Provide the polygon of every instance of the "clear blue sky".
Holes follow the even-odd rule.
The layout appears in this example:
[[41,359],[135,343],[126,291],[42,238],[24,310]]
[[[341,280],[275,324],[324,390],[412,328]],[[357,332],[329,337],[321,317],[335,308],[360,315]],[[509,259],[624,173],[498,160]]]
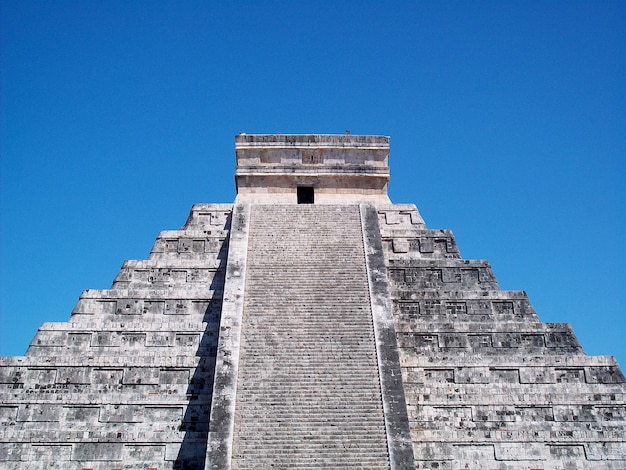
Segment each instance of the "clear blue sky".
[[571,322],[587,354],[615,355],[626,366],[625,257],[626,57],[626,1],[331,2],[85,1],[0,1],[1,288],[0,355],[21,355],[43,321],[66,321],[82,290],[109,287],[124,259],[145,259],[159,230],[180,228],[195,202],[233,202],[234,138],[235,133],[327,133],[380,134],[392,136],[390,196],[395,203],[416,203],[430,228],[452,228],[464,258],[489,259],[502,289],[526,290],[542,321]]

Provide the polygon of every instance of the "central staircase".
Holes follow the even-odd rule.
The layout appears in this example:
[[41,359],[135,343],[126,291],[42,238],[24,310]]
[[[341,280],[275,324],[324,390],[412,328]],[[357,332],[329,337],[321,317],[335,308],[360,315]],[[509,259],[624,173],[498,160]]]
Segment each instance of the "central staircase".
[[251,209],[245,295],[235,415],[232,469],[287,468],[348,468],[389,469],[389,463],[361,225],[359,206],[283,205],[253,205]]

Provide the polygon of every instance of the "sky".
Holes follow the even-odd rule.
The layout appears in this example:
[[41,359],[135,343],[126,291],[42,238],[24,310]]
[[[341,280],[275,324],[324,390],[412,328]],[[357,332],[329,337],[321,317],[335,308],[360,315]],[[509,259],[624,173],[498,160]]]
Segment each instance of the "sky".
[[344,133],[389,135],[391,139],[389,194],[394,203],[416,203],[429,228],[452,229],[464,259],[488,259],[502,289],[526,291],[542,322],[570,322],[587,355],[614,355],[626,367],[625,268],[626,188],[626,2],[614,1],[298,1],[282,2],[1,0],[0,9],[0,355],[22,355],[42,322],[66,322],[83,289],[108,289],[125,259],[146,259],[159,231],[182,227],[193,203],[231,203],[234,199],[234,136],[238,133]]

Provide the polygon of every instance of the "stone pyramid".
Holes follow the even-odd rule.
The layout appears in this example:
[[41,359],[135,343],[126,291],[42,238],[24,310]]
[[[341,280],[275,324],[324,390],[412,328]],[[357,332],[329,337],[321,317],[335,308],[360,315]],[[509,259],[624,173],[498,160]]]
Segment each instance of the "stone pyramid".
[[327,135],[240,135],[236,137],[237,197],[233,205],[195,204],[182,229],[160,232],[147,260],[126,261],[109,290],[84,290],[67,323],[43,323],[24,357],[0,358],[0,469],[354,469],[626,469],[626,384],[613,357],[586,357],[568,324],[541,323],[524,292],[500,290],[488,262],[462,259],[451,231],[427,229],[415,205],[392,204],[387,196],[389,139],[381,136]]

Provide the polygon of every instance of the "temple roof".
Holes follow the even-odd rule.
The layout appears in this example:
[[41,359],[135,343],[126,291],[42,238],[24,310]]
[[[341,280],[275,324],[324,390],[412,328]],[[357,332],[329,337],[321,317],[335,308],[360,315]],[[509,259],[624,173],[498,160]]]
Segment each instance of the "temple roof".
[[390,203],[387,193],[389,177],[388,159],[390,150],[389,137],[369,135],[297,134],[274,134],[264,135],[243,133],[235,136],[237,165],[235,177],[239,199],[257,202],[296,203],[296,194],[299,187],[308,187],[315,191],[316,203],[359,202]]

